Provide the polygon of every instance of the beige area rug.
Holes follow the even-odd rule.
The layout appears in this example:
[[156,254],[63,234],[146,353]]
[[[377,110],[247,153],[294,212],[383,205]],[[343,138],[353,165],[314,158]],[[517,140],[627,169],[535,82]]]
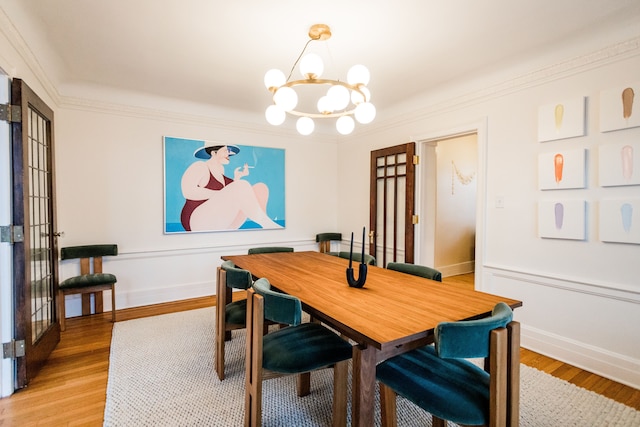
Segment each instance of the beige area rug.
[[[244,331],[234,331],[233,339],[227,344],[227,359],[226,380],[219,381],[214,371],[213,361],[215,307],[115,323],[113,331],[104,422],[104,426],[243,426],[244,402]],[[552,426],[640,426],[640,411],[631,408],[526,366],[521,366],[521,426],[539,427]],[[331,426],[332,370],[323,370],[312,375],[312,393],[304,398],[296,397],[294,376],[265,381],[263,392],[263,426]],[[404,399],[398,398],[398,426],[431,426],[431,416]],[[376,417],[379,425],[379,407]]]

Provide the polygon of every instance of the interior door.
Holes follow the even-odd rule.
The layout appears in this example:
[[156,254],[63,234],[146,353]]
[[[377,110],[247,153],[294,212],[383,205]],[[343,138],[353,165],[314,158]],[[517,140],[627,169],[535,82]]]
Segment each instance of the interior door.
[[378,267],[385,267],[389,261],[414,263],[414,222],[415,188],[415,142],[408,143],[373,151],[371,153],[370,186],[370,214],[369,253],[376,257]]
[[58,280],[55,211],[55,190],[53,148],[53,112],[21,79],[13,79],[11,93],[12,105],[20,107],[20,121],[12,123],[13,214],[12,221],[14,227],[22,227],[23,239],[16,239],[13,246],[14,274],[14,337],[17,342],[24,341],[24,356],[16,359],[16,389],[25,387],[40,369],[60,339],[60,329],[56,311],[56,294]]

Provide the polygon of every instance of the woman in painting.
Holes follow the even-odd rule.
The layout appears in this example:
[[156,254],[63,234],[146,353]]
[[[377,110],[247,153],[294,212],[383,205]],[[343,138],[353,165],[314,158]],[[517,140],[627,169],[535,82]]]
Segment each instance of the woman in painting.
[[184,173],[181,182],[181,189],[186,201],[181,213],[181,223],[186,231],[198,231],[238,229],[248,218],[264,228],[282,228],[277,224],[266,215],[266,207],[269,195],[269,189],[263,182],[252,185],[246,180],[241,179],[249,174],[249,169],[247,164],[234,170],[234,175],[232,179],[224,175],[224,165],[229,164],[229,157],[240,152],[237,146],[212,143],[206,142],[204,146],[195,151],[194,156],[205,161],[197,161],[190,165]]

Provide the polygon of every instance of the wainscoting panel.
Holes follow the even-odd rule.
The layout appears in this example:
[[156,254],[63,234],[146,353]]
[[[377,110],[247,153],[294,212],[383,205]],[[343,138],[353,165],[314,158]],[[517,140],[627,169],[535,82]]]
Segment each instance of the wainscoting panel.
[[529,349],[633,387],[640,389],[640,301],[640,289],[622,285],[588,282],[573,278],[560,278],[499,267],[484,266],[482,280],[476,279],[476,286],[479,290],[521,300],[524,306],[515,310],[515,316],[522,324],[522,346]]

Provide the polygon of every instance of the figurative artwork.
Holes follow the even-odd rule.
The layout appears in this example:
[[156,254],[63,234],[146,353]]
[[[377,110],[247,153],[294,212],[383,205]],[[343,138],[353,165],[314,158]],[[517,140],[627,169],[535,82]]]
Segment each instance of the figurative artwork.
[[281,149],[242,145],[234,145],[220,142],[169,137],[164,137],[164,188],[165,194],[164,233],[177,233],[257,229],[279,229],[285,227],[285,151]]
[[629,85],[625,85],[612,89],[601,91],[600,100],[600,130],[603,132],[612,131],[640,126],[640,105],[638,105],[638,96],[640,96],[640,83]]
[[569,150],[555,151],[539,154],[538,165],[538,184],[540,190],[571,189],[582,188],[586,187],[586,149]]
[[640,199],[613,199],[609,200],[602,200],[599,204],[599,236],[601,241],[610,242],[640,244]]
[[604,187],[615,186],[640,185],[640,143],[636,142],[630,143],[623,143],[603,145],[599,146],[599,184]]
[[581,136],[585,136],[585,109],[586,97],[580,97],[561,102],[542,106],[538,109],[538,141],[543,142]]
[[538,207],[539,236],[542,238],[581,240],[586,240],[586,202],[583,200],[557,200],[555,201],[540,201]]

